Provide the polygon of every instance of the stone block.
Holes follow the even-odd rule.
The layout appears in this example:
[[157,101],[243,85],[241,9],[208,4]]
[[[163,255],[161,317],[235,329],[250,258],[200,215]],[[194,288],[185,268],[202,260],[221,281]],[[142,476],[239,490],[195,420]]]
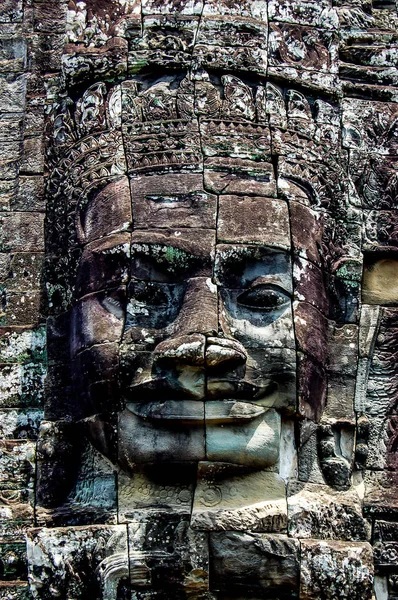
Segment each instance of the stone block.
[[323,314],[310,304],[306,302],[295,302],[294,307],[294,312],[295,332],[298,348],[315,359],[319,365],[326,366],[328,350],[327,340],[328,340],[329,321]]
[[40,290],[44,257],[42,253],[35,253],[16,253],[12,255],[9,267],[8,277],[5,283],[7,292],[16,292]]
[[44,250],[44,233],[43,229],[44,215],[40,213],[21,212],[18,212],[0,216],[1,231],[0,234],[0,247],[2,251],[19,251],[24,252],[28,251],[39,252]]
[[79,415],[88,416],[99,413],[117,410],[120,406],[119,393],[119,388],[117,376],[119,368],[119,356],[117,343],[105,343],[93,344],[91,347],[79,352],[72,362],[71,368],[73,375],[74,390],[79,400],[76,410]]
[[22,21],[23,11],[23,0],[5,0],[0,9],[0,23],[18,22]]
[[290,539],[286,536],[246,532],[227,531],[223,532],[210,532],[211,577],[210,581],[211,589],[225,597],[248,598],[277,598],[283,600],[290,598],[298,598],[299,586],[299,545],[298,541]]
[[371,600],[373,593],[373,562],[372,549],[369,543],[356,542],[321,541],[308,540],[301,543],[300,600],[316,600],[320,598],[335,600],[349,597],[358,600]]
[[[142,0],[142,13],[145,15],[164,14],[169,12],[170,8],[157,0]],[[182,14],[186,14],[190,15],[195,14],[200,15],[203,9],[203,0],[182,0],[179,4],[179,12]]]
[[64,0],[56,0],[52,2],[49,2],[45,0],[36,0],[33,5],[33,16],[34,30],[40,32],[53,34],[56,33],[64,33],[66,24],[67,4]]
[[132,193],[132,198],[135,229],[174,227],[212,228],[216,228],[217,200],[215,195],[205,192],[203,188],[203,174],[180,173],[179,174],[157,175],[133,177],[130,182]]
[[251,17],[263,21],[265,25],[267,18],[267,10],[266,3],[261,0],[254,4],[249,0],[243,0],[240,4],[231,3],[227,0],[206,0],[203,10],[203,14],[208,15],[215,15]]
[[[365,210],[393,210],[397,208],[396,196],[394,192],[395,181],[397,174],[397,167],[395,158],[380,154],[354,150],[350,150],[350,158],[349,171],[357,193],[362,203]],[[374,232],[378,233],[377,237],[383,239],[384,237],[382,228],[377,232],[377,228],[371,228],[373,238]]]
[[172,428],[163,424],[162,419],[156,418],[146,419],[141,416],[139,403],[129,403],[124,411],[119,414],[119,421],[118,425],[119,441],[118,451],[120,464],[128,471],[133,468],[134,464],[163,463],[193,463],[205,459],[205,432],[203,422],[203,402],[195,401],[198,406],[198,425],[187,427],[186,422],[178,414]]
[[290,0],[287,2],[280,0],[271,0],[269,6],[269,17],[271,21],[275,20],[281,22],[304,25],[309,25],[321,28],[335,29],[339,25],[337,13],[336,9],[333,9],[331,0],[305,0],[298,5],[295,0]]
[[[0,558],[2,566],[2,572],[0,578],[1,580],[12,581],[27,579],[26,548],[26,543],[24,540],[12,542],[8,541],[0,541]],[[1,597],[1,591],[0,593],[0,599]]]
[[23,326],[28,325],[35,326],[39,325],[42,320],[41,311],[41,306],[42,298],[40,292],[32,291],[28,291],[20,293],[6,291],[6,303],[4,321],[5,325]]
[[398,286],[397,282],[398,272],[398,261],[391,258],[386,258],[365,266],[362,290],[362,299],[365,304],[376,305],[393,305],[398,303]]
[[289,488],[287,501],[288,505],[288,524],[289,535],[295,538],[306,539],[311,538],[343,540],[359,540],[366,541],[370,539],[370,524],[363,518],[361,500],[354,488],[348,491],[337,491],[326,485],[308,483],[297,488],[297,492],[294,484]]
[[10,541],[23,540],[25,535],[26,530],[34,525],[33,497],[31,492],[28,493],[23,490],[5,490],[1,491],[2,505],[0,508],[0,532],[1,538],[5,541]]
[[185,516],[163,514],[153,518],[149,517],[144,521],[128,524],[129,544],[130,578],[132,588],[139,598],[144,597],[139,594],[147,592],[156,598],[171,597],[181,600],[185,598],[205,598],[209,587],[209,574],[208,537],[206,533],[192,530],[189,526],[189,520]]
[[326,406],[324,415],[325,419],[338,420],[347,423],[355,424],[354,404],[355,400],[356,384],[356,379],[352,376],[329,373],[328,377]]
[[86,245],[80,260],[78,274],[76,282],[76,296],[79,297],[108,288],[110,290],[128,282],[131,238],[131,234],[127,233],[121,233],[119,234],[109,235]]
[[24,490],[31,494],[34,488],[35,450],[35,446],[34,442],[24,441],[5,440],[0,443],[0,490]]
[[298,256],[294,258],[293,268],[294,298],[299,301],[303,301],[312,305],[324,315],[328,317],[329,311],[329,300],[326,293],[327,283],[325,273],[313,263]]
[[[343,102],[343,113],[342,117],[343,127],[343,145],[348,148],[361,151],[366,151],[370,148],[373,152],[386,155],[390,154],[395,155],[398,147],[396,136],[387,133],[397,116],[397,107],[395,103],[382,102],[378,102],[356,98],[346,98]],[[382,119],[378,119],[378,115],[383,115]]]
[[194,487],[194,482],[196,478],[196,467],[190,467],[183,469],[170,469],[165,465],[154,474],[142,472],[136,472],[132,475],[121,473],[118,478],[118,522],[141,521],[151,514],[166,513],[176,513],[189,516],[191,511]]
[[44,73],[53,72],[60,69],[63,51],[65,42],[64,35],[60,34],[36,34],[31,36],[29,51],[30,66],[33,71]]
[[117,342],[121,340],[124,324],[123,319],[124,315],[124,311],[119,305],[124,298],[124,288],[118,288],[108,292],[107,290],[87,295],[75,306],[71,316],[72,330],[70,345],[72,357],[82,350],[93,345]]
[[[221,412],[226,410],[228,406],[228,401],[211,401],[205,403],[206,431],[206,459],[213,462],[225,462],[250,466],[256,468],[263,468],[270,467],[276,464],[279,458],[280,434],[280,415],[273,409],[265,410],[253,404],[249,405],[252,410],[261,414],[245,423],[246,413],[249,407],[248,403],[230,402],[233,406],[229,412],[233,414],[234,423],[222,422],[218,424],[211,419],[221,418]],[[242,414],[239,415],[239,404],[242,404]]]
[[373,516],[377,518],[393,520],[397,520],[398,510],[398,503],[396,491],[398,480],[397,473],[390,471],[377,471],[367,470],[365,473],[364,481],[365,485],[364,506],[363,508],[365,516]]
[[11,581],[9,582],[0,582],[0,598],[6,600],[30,600],[29,595],[30,597],[29,584],[25,581]]
[[25,137],[23,144],[23,151],[20,163],[20,169],[23,174],[28,175],[41,175],[44,170],[44,149],[42,136],[34,136],[30,137]]
[[263,471],[234,475],[228,466],[215,463],[200,463],[199,468],[197,486],[195,492],[191,524],[194,529],[207,530],[246,530],[264,532],[276,532],[283,531],[287,524],[287,513],[284,481],[276,473]]
[[377,573],[381,573],[387,571],[392,572],[398,572],[398,542],[396,541],[377,542],[373,547],[374,554],[374,562]]
[[25,107],[26,77],[24,74],[0,74],[0,109],[6,113],[10,111],[10,107],[12,107],[12,112],[16,113],[20,113],[21,117]]
[[43,418],[43,411],[40,409],[0,409],[0,435],[2,439],[37,439],[40,423]]
[[[395,208],[390,210],[364,210],[364,234],[363,247],[370,252],[379,250],[384,251],[394,251],[398,246],[398,212]],[[364,257],[371,263],[366,266],[371,269],[375,262],[371,254]]]
[[398,542],[398,523],[380,520],[376,520],[374,523],[374,531],[373,529],[374,542]]
[[304,417],[318,422],[321,417],[326,404],[327,394],[327,374],[325,368],[319,364],[309,355],[299,352],[298,355],[297,372],[298,388],[298,406],[300,414]]
[[12,37],[0,36],[0,72],[9,73],[23,71],[26,65],[26,43],[24,39],[14,34]]
[[[39,528],[29,530],[27,545],[28,568],[31,592],[34,597],[44,599],[56,594],[60,597],[82,599],[90,597],[111,598],[117,596],[117,591],[129,578],[127,535],[126,527],[122,525],[108,526],[97,526],[58,528]],[[80,575],[71,577],[71,572]]]
[[204,163],[204,186],[207,191],[217,194],[261,196],[269,198],[276,197],[276,184],[273,164],[269,162],[259,162],[234,158],[225,158],[215,157],[206,159]]
[[14,328],[0,327],[0,362],[5,363],[15,363],[24,364],[34,362],[45,362],[46,358],[46,334],[45,327],[42,326],[38,328]]
[[86,209],[78,214],[78,221],[79,234],[83,242],[89,242],[110,234],[114,234],[129,230],[132,223],[132,215],[130,189],[127,177],[109,184],[95,196],[93,200]]
[[214,157],[225,159],[235,159],[237,156],[244,161],[252,161],[260,163],[269,163],[271,158],[271,132],[268,125],[246,122],[243,124],[239,122],[235,123],[224,122],[218,119],[214,118],[211,120],[201,120],[200,131],[203,147],[204,160]]
[[242,196],[221,195],[219,199],[219,208],[217,226],[217,238],[219,242],[227,242],[253,244],[260,244],[278,248],[290,249],[290,238],[289,217],[287,204],[280,200],[260,197]]
[[[270,23],[269,43],[270,47],[269,60],[269,72],[275,75],[288,72],[289,80],[293,82],[300,77],[315,89],[321,87],[330,89],[336,79],[337,69],[337,59],[338,39],[335,31],[329,30],[298,25],[274,22]],[[301,43],[301,50],[299,55],[295,54],[295,44],[299,38]]]
[[29,406],[36,407],[42,404],[44,397],[44,381],[46,373],[46,366],[40,362],[28,362],[24,364],[13,363],[0,365],[0,390],[1,404],[3,408],[25,407]]

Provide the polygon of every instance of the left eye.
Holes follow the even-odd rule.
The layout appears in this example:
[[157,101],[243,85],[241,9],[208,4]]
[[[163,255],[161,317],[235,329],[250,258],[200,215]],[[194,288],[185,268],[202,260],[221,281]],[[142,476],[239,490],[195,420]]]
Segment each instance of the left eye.
[[238,296],[237,301],[240,305],[250,308],[269,310],[276,310],[281,308],[289,302],[289,297],[281,291],[265,286],[260,285],[246,291]]
[[104,308],[115,316],[119,319],[123,319],[124,317],[125,308],[124,303],[121,298],[113,296],[106,296],[102,299],[101,303]]

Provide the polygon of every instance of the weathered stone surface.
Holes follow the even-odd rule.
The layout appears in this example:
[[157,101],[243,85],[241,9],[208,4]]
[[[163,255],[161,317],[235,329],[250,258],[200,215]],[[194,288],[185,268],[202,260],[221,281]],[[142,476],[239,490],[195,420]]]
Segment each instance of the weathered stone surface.
[[254,243],[287,249],[290,249],[290,235],[287,205],[283,201],[259,197],[236,196],[222,195],[219,200],[219,208],[217,226],[217,237],[219,242],[246,243]]
[[[101,1],[3,0],[0,10],[0,368],[0,501],[0,596],[6,598],[95,598],[103,600],[238,600],[371,597],[372,568],[367,540],[374,542],[376,569],[374,593],[377,600],[398,599],[396,556],[398,400],[397,339],[397,227],[398,16],[396,3],[365,0],[113,0]],[[26,528],[35,524],[43,527],[32,535],[28,592],[22,545]],[[123,545],[108,545],[116,530],[123,531]]]
[[211,589],[220,593],[237,595],[249,598],[255,597],[298,598],[299,578],[299,543],[282,535],[275,535],[256,533],[245,533],[233,531],[210,532],[210,554],[212,567],[211,574]]
[[363,301],[367,304],[374,304],[393,305],[397,303],[398,295],[398,289],[396,284],[398,269],[398,261],[390,259],[384,259],[368,266],[364,273],[363,288]]
[[212,194],[206,193],[203,188],[203,174],[171,174],[169,175],[153,175],[146,177],[136,177],[131,180],[132,201],[135,227],[139,229],[143,228],[184,227],[216,228],[217,198]]
[[163,467],[160,473],[156,472],[155,481],[150,472],[135,472],[132,477],[121,474],[118,478],[118,514],[119,522],[127,522],[144,519],[146,515],[153,513],[174,513],[190,515],[193,497],[195,472],[193,475],[194,469],[188,467],[187,472],[180,475],[176,481],[169,469]]
[[241,475],[233,475],[227,466],[219,466],[215,463],[200,463],[199,478],[195,493],[191,524],[192,528],[207,530],[237,530],[264,531],[268,532],[285,530],[287,521],[287,513],[285,493],[285,485],[281,479],[276,473],[261,471],[253,474]]
[[24,581],[11,581],[9,582],[0,582],[0,594],[7,600],[28,600],[30,592],[29,591],[28,583]]
[[0,246],[3,251],[7,251],[11,250],[18,251],[40,251],[44,250],[43,228],[43,215],[39,213],[22,213],[17,212],[11,214],[5,215],[1,217],[1,226],[2,232],[0,238]]
[[[240,408],[239,403],[234,403],[230,410],[226,402],[214,401],[205,403],[205,417],[207,422],[206,431],[206,456],[208,460],[213,461],[225,462],[229,461],[255,467],[266,467],[274,465],[278,461],[280,438],[280,418],[277,412],[271,409],[264,412],[261,408],[254,405],[245,404]],[[253,417],[257,413],[261,413],[257,417]],[[233,423],[228,423],[228,417]]]
[[105,598],[116,597],[118,589],[122,588],[124,582],[128,581],[129,573],[127,543],[127,531],[125,525],[107,527],[101,526],[44,529],[31,529],[28,533],[28,544],[27,548],[30,589],[33,598],[48,598],[55,593],[62,598],[83,598],[91,596]]
[[164,514],[154,519],[128,524],[129,544],[130,578],[132,589],[138,593],[148,591],[161,597],[170,594],[179,599],[187,598],[204,597],[209,586],[209,570],[208,541],[207,534],[197,531],[193,531],[189,526],[189,521],[185,516]]
[[43,411],[39,409],[17,409],[0,409],[0,434],[3,439],[36,439],[38,434],[40,423],[43,418]]
[[301,542],[301,550],[300,597],[306,600],[322,597],[329,599],[345,598],[348,594],[354,598],[365,598],[370,600],[372,596],[373,572],[373,561],[371,544],[358,542],[318,541],[309,540]]
[[276,196],[276,186],[273,163],[259,162],[233,158],[224,158],[216,157],[206,159],[204,163],[204,183],[205,189],[214,193],[261,196],[271,198]]
[[364,514],[371,516],[375,515],[380,518],[387,518],[395,520],[398,510],[396,494],[397,474],[388,470],[384,471],[370,471],[366,471],[364,482],[365,484],[364,507]]
[[356,540],[368,540],[370,536],[370,524],[363,518],[361,500],[356,491],[339,492],[328,486],[311,483],[307,483],[296,491],[293,484],[288,492],[288,527],[290,536],[301,539],[306,538]]

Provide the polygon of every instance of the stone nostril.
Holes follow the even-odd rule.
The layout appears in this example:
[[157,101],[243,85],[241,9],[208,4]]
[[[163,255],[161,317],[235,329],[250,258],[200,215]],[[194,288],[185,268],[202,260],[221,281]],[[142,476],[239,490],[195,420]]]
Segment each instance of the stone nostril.
[[205,362],[204,352],[205,344],[205,338],[201,335],[186,335],[164,341],[158,344],[154,351],[155,363],[167,365],[185,364],[193,366],[203,366]]
[[206,365],[209,368],[225,367],[234,368],[245,364],[247,359],[247,355],[243,347],[237,342],[233,340],[220,339],[216,338],[208,338],[208,344],[205,355]]

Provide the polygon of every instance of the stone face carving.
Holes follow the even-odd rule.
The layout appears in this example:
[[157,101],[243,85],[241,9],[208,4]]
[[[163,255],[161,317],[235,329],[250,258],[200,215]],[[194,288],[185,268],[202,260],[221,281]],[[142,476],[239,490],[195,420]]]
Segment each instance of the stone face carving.
[[[0,121],[11,124],[3,140],[10,159],[1,165],[0,299],[6,320],[0,331],[1,450],[0,463],[0,568],[0,579],[29,579],[29,592],[20,581],[4,586],[9,597],[121,600],[230,600],[347,598],[380,599],[396,597],[397,509],[397,274],[396,161],[397,147],[396,42],[397,10],[394,3],[362,1],[107,0],[10,2],[0,9],[0,109],[8,94],[15,109]],[[18,331],[45,306],[47,344],[41,330]],[[15,136],[24,130],[24,157],[18,163]],[[25,87],[30,112],[23,126],[19,121]],[[26,80],[19,73],[34,61],[43,65]],[[46,207],[44,254],[42,205],[44,183]],[[7,51],[7,35],[19,41]],[[49,364],[44,386],[45,345]],[[10,192],[15,178],[19,185],[15,198]],[[24,564],[24,534],[27,539],[27,569]]]

